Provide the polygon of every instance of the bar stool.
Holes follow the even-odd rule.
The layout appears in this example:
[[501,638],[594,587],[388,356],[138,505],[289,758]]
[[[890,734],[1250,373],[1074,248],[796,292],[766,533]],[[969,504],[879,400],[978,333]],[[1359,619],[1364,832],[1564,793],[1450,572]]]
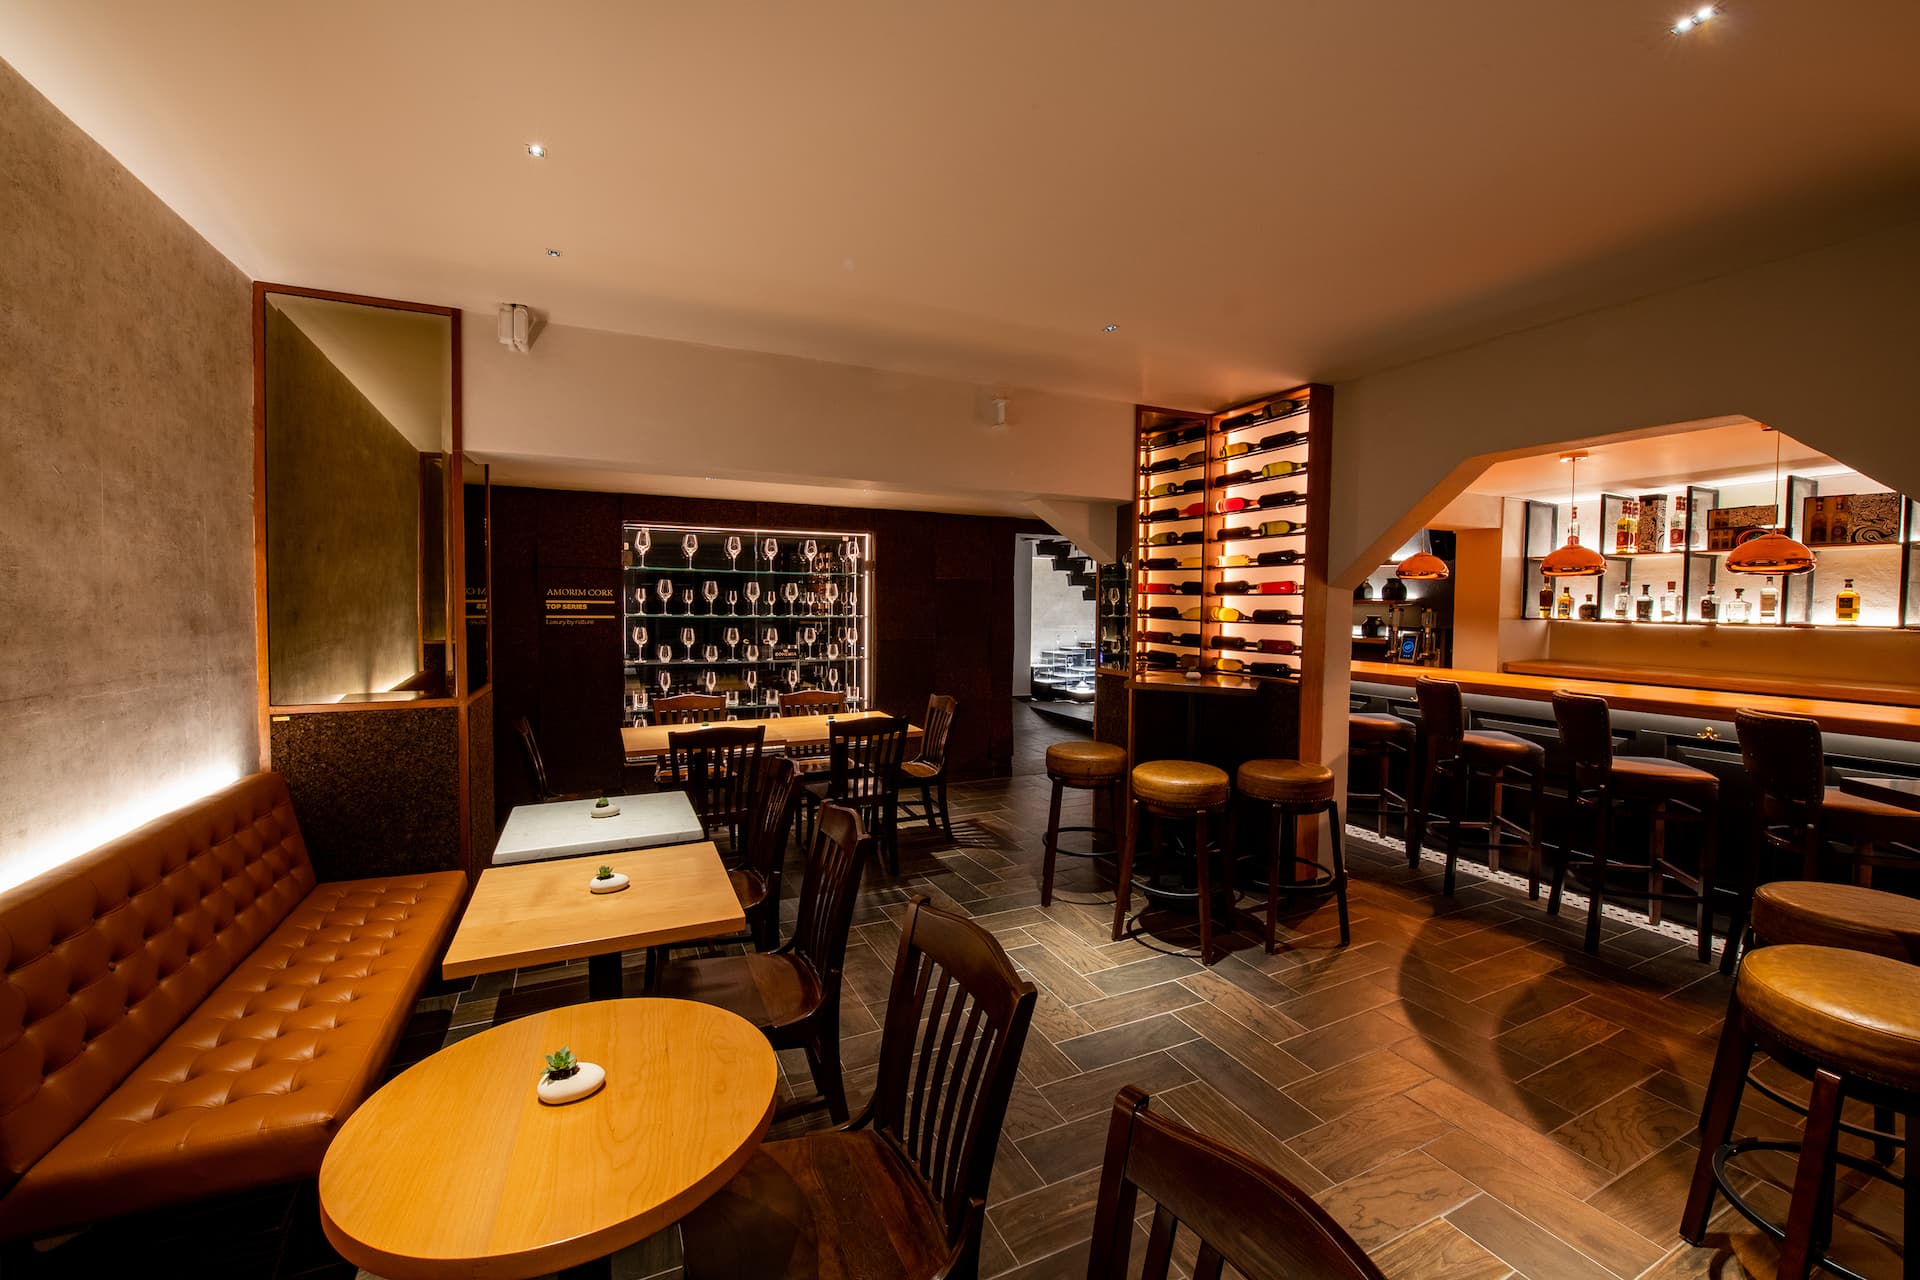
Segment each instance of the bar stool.
[[[1569,797],[1576,814],[1589,810],[1596,816],[1590,853],[1576,853],[1570,839],[1553,877],[1547,912],[1557,916],[1568,875],[1587,888],[1590,897],[1584,948],[1591,953],[1599,949],[1602,910],[1608,875],[1628,872],[1645,876],[1649,921],[1658,925],[1664,901],[1691,901],[1698,905],[1698,958],[1704,963],[1711,960],[1712,898],[1715,888],[1718,812],[1718,779],[1709,772],[1663,758],[1614,755],[1609,706],[1603,698],[1557,691],[1551,700],[1572,776]],[[1651,824],[1650,846],[1645,862],[1621,861],[1612,856],[1615,807],[1646,810]],[[1703,827],[1697,876],[1666,859],[1666,836],[1669,819],[1677,814]],[[1669,879],[1686,887],[1685,893],[1668,893],[1664,887]]]
[[1118,868],[1113,939],[1118,942],[1126,932],[1139,827],[1143,816],[1152,819],[1151,852],[1156,866],[1161,861],[1164,820],[1193,822],[1197,881],[1196,908],[1199,920],[1203,964],[1211,965],[1215,958],[1212,923],[1211,853],[1207,833],[1209,821],[1222,818],[1229,796],[1229,781],[1224,771],[1206,763],[1176,760],[1159,760],[1136,765],[1131,774],[1132,809]]
[[[1341,946],[1351,943],[1340,809],[1335,793],[1335,778],[1332,770],[1320,764],[1290,759],[1257,759],[1241,763],[1236,773],[1235,788],[1246,800],[1268,805],[1273,820],[1267,831],[1273,842],[1267,856],[1267,907],[1265,923],[1265,950],[1270,954],[1276,950],[1278,906],[1281,893],[1319,893],[1332,889],[1336,899]],[[1330,811],[1332,824],[1332,869],[1323,868],[1317,859],[1299,856],[1297,841],[1298,817]],[[1310,878],[1281,882],[1282,867],[1312,869]]]
[[[1052,784],[1041,887],[1041,906],[1051,905],[1057,853],[1085,859],[1108,856],[1089,847],[1086,851],[1059,849],[1057,837],[1066,832],[1098,833],[1101,829],[1098,823],[1101,799],[1107,801],[1108,831],[1116,837],[1123,827],[1122,801],[1127,759],[1124,748],[1096,741],[1070,741],[1051,744],[1046,751],[1046,770]],[[1059,823],[1063,791],[1068,788],[1094,792],[1090,825],[1061,827]]]
[[[1421,712],[1425,759],[1413,834],[1408,843],[1409,866],[1418,867],[1420,848],[1432,820],[1433,791],[1445,780],[1453,792],[1449,813],[1442,820],[1447,828],[1446,864],[1443,893],[1452,895],[1463,827],[1486,831],[1486,841],[1474,841],[1466,847],[1486,850],[1489,868],[1499,870],[1502,849],[1523,847],[1528,853],[1529,897],[1537,899],[1541,867],[1540,832],[1545,756],[1542,746],[1508,732],[1468,730],[1460,687],[1455,683],[1421,676],[1415,686]],[[1531,804],[1527,827],[1505,817],[1502,802],[1507,773],[1516,771],[1529,780]],[[1488,817],[1478,820],[1466,817],[1471,782],[1484,781],[1490,789]]]
[[[1753,793],[1754,850],[1758,853],[1773,850],[1799,862],[1793,870],[1805,881],[1823,880],[1821,861],[1835,843],[1849,847],[1844,857],[1846,878],[1868,884],[1875,865],[1920,869],[1920,813],[1856,796],[1826,785],[1826,768],[1821,730],[1815,720],[1741,709],[1735,715],[1743,761]],[[1756,880],[1765,880],[1764,868],[1743,882],[1722,968],[1731,970],[1735,942],[1742,934]]]
[[[1701,1243],[1718,1191],[1746,1218],[1780,1243],[1779,1280],[1803,1280],[1816,1263],[1847,1277],[1855,1274],[1828,1261],[1836,1166],[1843,1165],[1884,1181],[1896,1181],[1887,1169],[1837,1150],[1842,1106],[1849,1099],[1907,1116],[1904,1234],[1910,1248],[1920,1235],[1920,1149],[1914,1141],[1920,1096],[1920,968],[1875,954],[1788,943],[1756,949],[1741,964],[1709,1085],[1701,1126],[1701,1143],[1679,1233],[1693,1245]],[[1733,1126],[1752,1058],[1758,1050],[1814,1081],[1801,1143],[1733,1139]],[[1785,1226],[1767,1221],[1730,1186],[1729,1163],[1754,1150],[1798,1151],[1798,1159]]]
[[[1347,795],[1350,813],[1357,802],[1368,804],[1374,817],[1376,833],[1381,833],[1387,817],[1398,815],[1404,839],[1409,823],[1409,807],[1405,794],[1392,789],[1392,762],[1397,755],[1404,762],[1402,786],[1409,791],[1414,789],[1412,761],[1417,740],[1417,730],[1413,722],[1392,714],[1354,712],[1349,715],[1349,757],[1352,764]],[[1365,763],[1377,763],[1377,789],[1371,792],[1355,791],[1351,779],[1359,775]]]

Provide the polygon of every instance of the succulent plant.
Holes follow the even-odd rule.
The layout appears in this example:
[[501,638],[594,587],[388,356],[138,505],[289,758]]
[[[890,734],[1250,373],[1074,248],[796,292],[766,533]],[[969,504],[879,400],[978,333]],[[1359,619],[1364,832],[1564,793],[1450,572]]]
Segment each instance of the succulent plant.
[[611,865],[601,865],[598,870],[595,878],[603,880],[612,878],[615,874]]
[[597,799],[595,807],[607,807],[611,804],[608,798],[603,795]]
[[570,1047],[563,1047],[557,1051],[545,1055],[546,1073],[549,1078],[559,1079],[571,1075],[577,1068],[577,1063]]

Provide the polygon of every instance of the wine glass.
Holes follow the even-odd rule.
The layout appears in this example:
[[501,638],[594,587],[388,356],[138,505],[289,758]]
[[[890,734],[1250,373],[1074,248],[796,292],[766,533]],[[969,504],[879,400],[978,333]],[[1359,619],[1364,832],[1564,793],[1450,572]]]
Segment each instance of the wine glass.
[[770,626],[763,631],[763,642],[770,652],[777,656],[778,636],[778,629]]
[[849,654],[856,653],[859,640],[859,629],[851,626],[844,629],[843,635],[848,647]]
[[709,668],[703,672],[701,677],[702,685],[706,693],[710,695],[714,692],[717,681],[716,673]]
[[837,641],[830,641],[827,647],[827,656],[830,661],[838,661],[841,655],[841,647]]
[[778,541],[772,537],[768,537],[761,543],[761,549],[764,554],[764,558],[770,566],[778,555]]
[[650,529],[643,527],[638,529],[633,540],[633,547],[638,556],[638,566],[644,568],[645,555],[650,549],[652,544]]
[[691,651],[695,638],[694,629],[689,626],[683,626],[680,633],[680,641],[686,651],[685,660],[691,661]]
[[800,675],[797,665],[787,668],[785,675],[785,681],[790,691],[797,689],[800,682]]
[[716,581],[710,579],[705,581],[702,587],[702,595],[709,607],[709,616],[713,616],[715,612],[714,603],[719,594],[719,588]]
[[807,562],[810,572],[813,568],[818,554],[818,545],[815,539],[809,538],[804,541],[802,548],[802,553]]
[[[861,545],[859,539],[850,539],[848,549],[848,558],[852,565],[856,566],[862,555]],[[856,570],[850,568],[850,572]]]
[[687,560],[687,568],[691,568],[693,559],[699,545],[699,538],[691,532],[684,534],[681,540],[681,548]]
[[657,681],[663,697],[669,694],[672,686],[672,677],[669,671],[662,669],[658,674]]
[[737,607],[738,593],[734,590],[729,590],[726,594],[729,605],[729,616],[737,616]]
[[646,587],[642,585],[634,589],[635,604],[637,613],[644,614],[648,592]]
[[730,562],[730,567],[737,570],[737,559],[742,549],[742,539],[737,535],[730,535],[727,539],[725,546]]
[[760,584],[756,581],[750,581],[745,587],[745,594],[749,605],[750,615],[757,616],[757,608],[761,590]]
[[713,643],[706,643],[703,648],[703,658],[708,663],[712,663],[716,661],[718,657],[718,646]]
[[826,681],[830,690],[837,691],[840,683],[841,675],[840,671],[836,668],[830,668],[826,674]]
[[790,582],[785,585],[782,593],[789,609],[789,615],[793,615],[800,592],[798,584]]
[[[756,699],[755,691],[758,681],[757,669],[749,668],[745,673],[744,678],[748,691],[748,700],[751,705]],[[754,647],[750,645],[750,652]]]
[[839,588],[837,583],[830,582],[825,585],[822,593],[827,605],[829,615],[833,614],[839,597]]
[[657,646],[656,653],[659,662],[663,664],[667,663],[671,661],[671,645],[667,643],[662,643]]
[[683,589],[680,594],[683,616],[691,616],[694,596],[693,588],[689,586]]
[[648,629],[644,626],[634,626],[632,630],[632,638],[634,642],[636,654],[643,660],[648,639]]
[[736,655],[735,651],[742,635],[737,626],[729,626],[725,632],[725,640],[729,649],[729,661],[733,661]]
[[760,644],[749,642],[746,647],[746,661],[751,664],[759,663],[761,650]]
[[656,584],[655,591],[661,602],[662,616],[666,615],[668,611],[668,606],[673,594],[673,585],[670,579],[661,578]]
[[813,656],[813,647],[818,636],[817,628],[809,626],[800,631],[800,639],[806,645],[809,658]]

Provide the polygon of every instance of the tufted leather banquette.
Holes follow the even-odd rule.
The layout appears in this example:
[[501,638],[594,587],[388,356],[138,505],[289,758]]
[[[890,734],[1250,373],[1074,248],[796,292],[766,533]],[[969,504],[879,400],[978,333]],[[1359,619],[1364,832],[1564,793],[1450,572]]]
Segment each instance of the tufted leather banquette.
[[315,1175],[332,1134],[378,1082],[465,898],[466,878],[458,872],[317,884],[281,776],[260,772],[0,896],[0,1239],[22,1239],[139,1210]]

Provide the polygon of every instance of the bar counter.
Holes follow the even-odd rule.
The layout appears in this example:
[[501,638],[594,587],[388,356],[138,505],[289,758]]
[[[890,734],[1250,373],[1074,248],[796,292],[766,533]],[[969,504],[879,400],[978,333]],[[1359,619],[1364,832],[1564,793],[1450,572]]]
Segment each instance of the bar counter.
[[1558,690],[1601,696],[1616,710],[1682,717],[1701,717],[1727,723],[1740,708],[1811,718],[1819,722],[1824,732],[1920,743],[1920,708],[1838,700],[1723,691],[1671,686],[1357,661],[1351,665],[1352,680],[1412,687],[1421,676],[1456,681],[1465,693],[1545,702]]

